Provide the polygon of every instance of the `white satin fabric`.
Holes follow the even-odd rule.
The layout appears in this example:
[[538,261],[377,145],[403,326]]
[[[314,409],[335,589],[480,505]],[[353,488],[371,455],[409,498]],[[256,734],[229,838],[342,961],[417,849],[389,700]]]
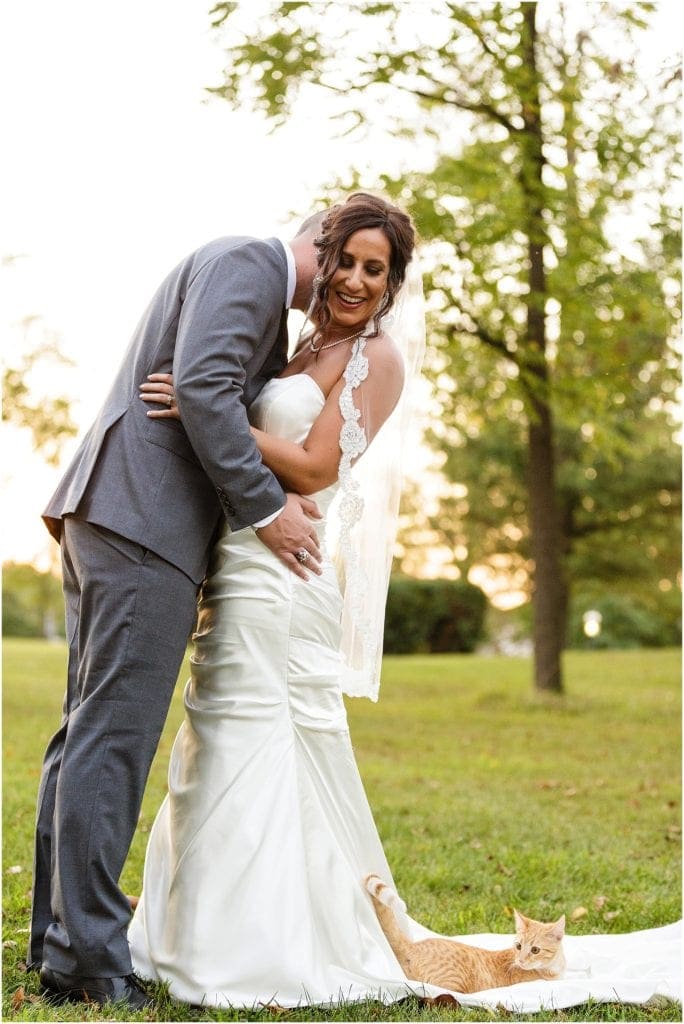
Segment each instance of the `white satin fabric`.
[[[249,1006],[273,1001],[285,1006],[364,998],[371,995],[400,998],[408,993],[402,972],[380,929],[361,880],[372,872],[391,878],[354,759],[339,682],[341,600],[334,568],[327,561],[323,575],[303,583],[263,546],[250,528],[234,533],[226,532],[216,547],[203,593],[190,679],[185,688],[186,718],[175,740],[169,771],[169,793],[153,825],[147,852],[142,896],[129,932],[134,968],[142,977],[169,982],[172,996],[195,1004]],[[269,381],[252,411],[258,427],[301,442],[324,404],[324,395],[310,376],[298,375]],[[324,516],[336,486],[314,496]]]
[[[407,982],[380,928],[361,880],[372,872],[393,883],[353,756],[340,686],[340,595],[333,566],[326,560],[324,575],[302,583],[260,543],[251,529],[225,534],[216,546],[202,598],[190,679],[185,688],[186,718],[175,740],[169,770],[169,791],[152,828],[146,857],[143,891],[128,933],[134,969],[142,978],[167,982],[171,996],[193,1004],[242,1007],[326,1004],[370,998],[391,1002],[412,993],[435,996],[442,990]],[[572,1005],[589,999],[643,1002],[656,993],[677,996],[678,936],[666,928],[631,936],[569,937],[564,942],[571,971],[559,982],[537,982],[456,998],[466,1006],[502,1006],[523,1011]],[[253,409],[258,427],[301,442],[325,401],[313,378],[300,374],[268,382]],[[511,937],[487,935],[462,939],[492,948],[510,945]],[[324,516],[336,491],[335,485],[315,497]],[[415,922],[406,921],[415,939],[431,934]]]

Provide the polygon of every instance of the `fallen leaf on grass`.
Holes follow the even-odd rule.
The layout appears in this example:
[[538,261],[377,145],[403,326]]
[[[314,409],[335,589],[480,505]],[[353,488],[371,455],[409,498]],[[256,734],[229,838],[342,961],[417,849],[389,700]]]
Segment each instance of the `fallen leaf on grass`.
[[22,1008],[26,1004],[34,1004],[42,1002],[42,996],[35,994],[26,994],[23,985],[19,988],[15,992],[12,999],[12,1006],[13,1010],[17,1011]]
[[608,911],[603,914],[603,919],[607,922],[614,920],[620,913],[619,909],[614,911]]
[[23,866],[19,865],[13,865],[6,869],[6,874],[18,874],[24,871]]
[[497,866],[498,870],[502,873],[508,877],[513,876],[514,872],[509,868],[505,865],[503,863],[499,862]]
[[5,940],[2,944],[2,949],[7,949],[16,948],[18,944],[15,940]]
[[578,906],[571,912],[570,916],[570,920],[574,922],[579,920],[588,914],[588,909],[582,906]]
[[457,1007],[461,1006],[454,996],[446,993],[442,993],[434,997],[421,999],[421,1003],[428,1006],[437,1005],[447,1005]]
[[602,895],[598,895],[593,898],[593,905],[596,910],[601,910],[607,904],[608,900],[607,896]]
[[[544,790],[554,790],[561,789],[564,784],[558,780],[550,779],[537,782],[537,788]],[[566,785],[563,791],[563,795],[567,797],[572,797],[577,795],[578,790],[573,786]]]

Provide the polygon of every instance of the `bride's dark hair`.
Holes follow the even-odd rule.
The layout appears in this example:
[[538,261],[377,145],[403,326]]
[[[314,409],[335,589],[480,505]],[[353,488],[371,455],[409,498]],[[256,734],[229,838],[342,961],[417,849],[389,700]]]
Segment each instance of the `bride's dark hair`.
[[380,319],[391,309],[398,291],[404,280],[407,266],[412,257],[416,239],[414,227],[408,215],[382,198],[368,193],[359,192],[352,194],[345,202],[331,207],[322,223],[320,232],[313,242],[317,250],[318,272],[314,284],[314,297],[309,316],[320,332],[324,330],[330,319],[327,303],[329,283],[339,266],[344,246],[351,235],[360,230],[380,227],[388,239],[391,251],[389,273],[386,291],[380,306],[374,317],[375,335],[379,332]]

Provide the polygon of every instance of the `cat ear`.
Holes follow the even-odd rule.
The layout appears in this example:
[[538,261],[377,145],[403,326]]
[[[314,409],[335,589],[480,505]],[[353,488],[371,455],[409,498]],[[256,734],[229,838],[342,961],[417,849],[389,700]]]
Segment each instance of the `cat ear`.
[[513,914],[516,927],[516,931],[521,930],[526,925],[526,920],[522,914],[520,914],[514,907]]
[[565,933],[565,925],[566,921],[564,913],[554,924],[550,933],[552,936],[560,941],[563,937]]

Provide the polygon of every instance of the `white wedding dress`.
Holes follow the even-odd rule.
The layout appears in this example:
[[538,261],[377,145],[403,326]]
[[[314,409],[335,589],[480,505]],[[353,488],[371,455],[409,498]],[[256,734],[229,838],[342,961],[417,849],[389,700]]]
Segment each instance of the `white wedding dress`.
[[[273,1002],[284,1006],[364,998],[371,995],[400,998],[407,994],[407,983],[380,928],[362,881],[371,871],[392,880],[354,759],[339,681],[341,599],[334,567],[326,560],[323,575],[303,583],[262,544],[250,528],[234,533],[227,531],[216,546],[204,588],[190,676],[185,692],[186,719],[175,740],[169,772],[169,793],[154,823],[148,846],[142,895],[129,932],[134,968],[142,977],[169,981],[172,996],[195,1004],[247,1006]],[[262,429],[301,443],[324,405],[324,397],[312,377],[302,374],[270,380],[251,409],[253,421]],[[335,485],[313,496],[324,517],[337,489]]]
[[[435,995],[441,990],[407,981],[379,926],[362,879],[372,872],[393,883],[353,755],[339,680],[341,599],[334,567],[326,560],[323,575],[302,583],[260,543],[251,529],[225,534],[216,547],[204,587],[190,679],[185,688],[186,719],[178,733],[171,756],[168,793],[152,828],[147,852],[142,895],[128,931],[134,969],[142,978],[167,982],[171,996],[193,1004],[242,1007],[311,1005],[376,998],[389,1003],[412,993]],[[588,998],[642,1002],[658,992],[677,998],[678,935],[669,928],[626,936],[565,937],[568,972],[559,982],[532,982],[456,998],[464,1005],[504,1006],[524,1012],[585,1002]],[[256,425],[298,443],[304,440],[325,399],[312,377],[299,374],[269,381],[252,408]],[[488,935],[461,938],[491,948],[510,946],[510,936]],[[314,496],[324,517],[338,485]],[[416,939],[431,934],[411,919],[406,920]]]

